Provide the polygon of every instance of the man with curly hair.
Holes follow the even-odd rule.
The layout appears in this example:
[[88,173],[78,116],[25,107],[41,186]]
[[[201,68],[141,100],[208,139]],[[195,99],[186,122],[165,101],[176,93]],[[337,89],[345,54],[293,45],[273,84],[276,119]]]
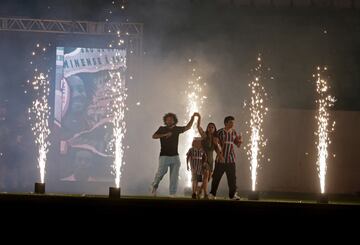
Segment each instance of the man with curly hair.
[[156,197],[156,192],[160,182],[170,167],[170,184],[169,189],[170,197],[174,197],[177,191],[178,180],[179,176],[179,169],[181,164],[178,152],[178,147],[179,135],[190,129],[193,125],[195,116],[199,116],[198,112],[194,114],[186,126],[177,126],[178,121],[177,116],[173,113],[167,113],[163,118],[165,126],[161,126],[153,135],[153,139],[160,139],[161,146],[161,150],[159,160],[159,164],[158,169],[151,187],[152,187],[152,194]]

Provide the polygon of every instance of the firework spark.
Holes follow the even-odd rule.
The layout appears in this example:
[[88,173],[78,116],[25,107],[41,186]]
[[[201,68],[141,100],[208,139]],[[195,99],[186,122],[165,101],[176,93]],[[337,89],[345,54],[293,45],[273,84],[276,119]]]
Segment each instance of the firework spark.
[[115,176],[115,183],[117,188],[121,187],[120,186],[121,174],[121,169],[124,164],[123,160],[124,156],[124,149],[123,140],[125,136],[126,132],[125,112],[127,108],[126,107],[127,89],[125,85],[125,81],[123,78],[123,74],[118,70],[113,70],[109,71],[109,79],[107,83],[108,89],[107,89],[110,100],[108,107],[109,112],[108,116],[111,120],[113,133],[111,142],[110,143],[110,150],[114,157],[114,161],[112,167],[113,171],[112,172]]
[[[115,177],[115,183],[117,188],[120,188],[122,170],[122,166],[125,165],[124,158],[124,152],[125,148],[123,142],[126,132],[125,112],[127,109],[126,105],[127,91],[125,80],[125,69],[119,68],[116,63],[112,63],[112,68],[109,72],[109,78],[106,84],[107,88],[107,94],[110,99],[107,109],[108,111],[108,117],[112,125],[112,136],[110,141],[108,150],[110,151],[114,158],[112,166],[112,173]],[[121,48],[126,43],[122,38],[122,34],[118,29],[116,32],[116,37],[108,45],[109,48]],[[112,1],[113,9],[109,11],[109,15],[106,21],[111,21],[113,17],[112,14],[117,9],[118,1]],[[120,49],[116,49],[115,60],[121,60],[122,63],[126,64],[126,58],[122,57]],[[112,32],[109,28],[108,32]]]
[[[48,74],[44,72],[39,72],[40,68],[34,67],[34,75],[32,81],[29,80],[28,82],[31,86],[35,95],[35,99],[33,100],[32,105],[28,110],[29,114],[29,120],[31,121],[32,131],[35,137],[35,143],[38,149],[38,166],[40,170],[40,175],[41,183],[45,183],[46,162],[47,158],[47,154],[49,150],[50,142],[48,138],[50,134],[49,122],[50,112],[51,109],[48,102],[48,98],[50,93],[50,83],[49,79]],[[36,46],[36,51],[31,52],[33,57],[38,53],[40,57],[44,55],[42,52],[46,52],[46,48],[41,48],[39,43]],[[41,51],[35,52],[40,49]],[[35,62],[31,62],[32,65]]]
[[317,74],[312,75],[315,79],[317,97],[316,101],[317,107],[317,114],[315,117],[317,121],[317,130],[315,134],[317,138],[316,144],[318,153],[317,154],[317,166],[318,174],[320,182],[321,194],[325,193],[325,188],[327,165],[328,151],[328,147],[331,142],[329,134],[334,131],[335,121],[333,121],[331,125],[330,119],[330,115],[329,110],[334,104],[336,100],[334,96],[329,93],[330,88],[324,74],[327,70],[327,67],[322,68],[317,66]]
[[257,170],[259,166],[259,162],[261,157],[265,157],[262,153],[262,148],[266,146],[266,140],[263,134],[263,124],[264,118],[268,112],[268,108],[264,105],[267,100],[267,94],[263,84],[265,78],[263,72],[261,56],[259,55],[257,59],[257,65],[254,71],[253,77],[248,85],[251,91],[251,98],[250,103],[246,104],[249,110],[250,114],[250,121],[247,123],[250,128],[248,132],[250,135],[250,139],[247,145],[247,152],[248,158],[250,162],[250,166],[252,185],[252,191],[256,191],[257,175]]
[[[198,74],[197,70],[194,66],[192,69],[191,78],[187,82],[187,89],[185,90],[186,102],[186,118],[190,118],[195,112],[201,113],[202,106],[207,98],[204,94],[204,87],[207,85],[203,81],[202,77]],[[186,136],[185,149],[190,148],[192,144],[193,138],[199,135],[199,133],[196,126],[196,122],[195,122],[192,129],[190,129]],[[191,187],[192,183],[191,178],[191,173],[186,171],[186,187]],[[189,63],[193,66],[193,60],[189,58]]]

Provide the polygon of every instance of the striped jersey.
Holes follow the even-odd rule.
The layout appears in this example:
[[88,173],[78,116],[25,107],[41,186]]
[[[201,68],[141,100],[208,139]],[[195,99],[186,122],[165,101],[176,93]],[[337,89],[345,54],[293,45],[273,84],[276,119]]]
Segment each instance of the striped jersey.
[[[235,163],[236,159],[235,151],[235,146],[239,141],[239,137],[235,130],[233,129],[229,129],[231,130],[227,131],[223,128],[219,130],[218,131],[218,136],[222,150],[224,158],[226,163]],[[218,157],[217,160],[219,160]]]
[[190,148],[187,154],[190,160],[191,171],[197,175],[202,175],[203,173],[204,168],[204,164],[207,160],[206,153],[203,149],[197,149],[193,147],[191,148]]

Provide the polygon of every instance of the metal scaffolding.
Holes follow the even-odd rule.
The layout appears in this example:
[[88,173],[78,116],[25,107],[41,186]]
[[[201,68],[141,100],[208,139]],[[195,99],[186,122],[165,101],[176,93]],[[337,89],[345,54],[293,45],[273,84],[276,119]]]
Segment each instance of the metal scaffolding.
[[142,23],[126,23],[104,22],[79,21],[63,20],[32,19],[28,18],[12,18],[0,17],[0,31],[36,32],[44,33],[63,34],[95,35],[118,35],[118,31],[124,39],[128,40],[131,47],[137,53],[141,55],[142,53],[143,25]]

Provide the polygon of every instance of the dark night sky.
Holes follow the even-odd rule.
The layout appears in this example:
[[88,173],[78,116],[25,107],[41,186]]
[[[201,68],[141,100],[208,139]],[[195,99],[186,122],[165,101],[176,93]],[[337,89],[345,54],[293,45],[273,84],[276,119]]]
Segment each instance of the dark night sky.
[[[360,101],[357,96],[360,92],[360,22],[359,10],[310,8],[238,7],[216,4],[212,1],[179,1],[131,0],[133,1],[116,1],[118,8],[113,11],[112,19],[118,21],[143,22],[145,27],[144,46],[148,59],[165,59],[170,56],[176,56],[183,60],[190,55],[203,57],[216,68],[208,82],[216,86],[222,84],[216,91],[226,104],[228,88],[239,91],[245,89],[247,73],[253,65],[252,61],[259,51],[263,54],[266,64],[270,66],[275,79],[272,84],[273,107],[308,108],[313,107],[313,100],[307,99],[313,95],[313,85],[309,82],[314,67],[320,63],[329,66],[334,93],[338,99],[335,109],[346,110],[360,110]],[[7,0],[1,2],[0,16],[20,16],[36,18],[50,18],[103,21],[112,7],[111,1],[90,0],[34,1]],[[2,60],[0,73],[2,96],[17,94],[19,86],[26,77],[26,73],[14,72],[21,63],[21,54],[29,43],[39,38],[35,35],[17,36],[12,33],[2,33],[1,51],[7,58]],[[119,8],[121,2],[128,2],[125,11]],[[10,49],[12,55],[7,55]]]

